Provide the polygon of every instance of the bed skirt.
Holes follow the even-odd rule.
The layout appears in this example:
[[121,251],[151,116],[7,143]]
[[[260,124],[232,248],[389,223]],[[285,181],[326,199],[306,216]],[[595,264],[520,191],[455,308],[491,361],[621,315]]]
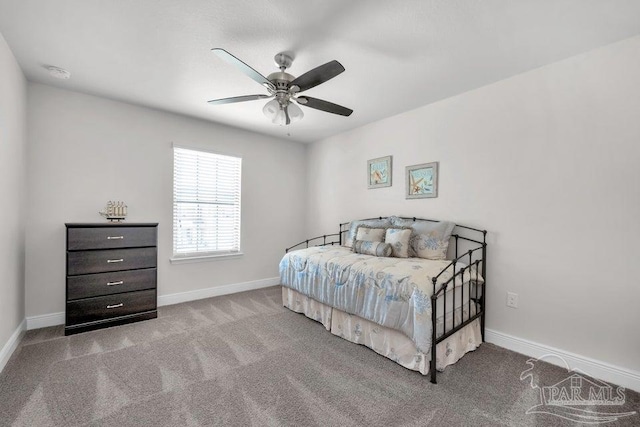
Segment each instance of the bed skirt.
[[[431,355],[418,350],[413,342],[401,332],[382,326],[358,316],[349,314],[314,300],[292,289],[282,286],[282,294],[283,306],[295,312],[303,314],[307,317],[322,323],[325,328],[332,333],[351,342],[367,346],[375,352],[392,360],[404,367],[419,372],[424,375],[428,375]],[[467,352],[475,350],[482,342],[479,319],[477,319],[436,346],[436,369],[442,371],[446,367],[457,362]]]

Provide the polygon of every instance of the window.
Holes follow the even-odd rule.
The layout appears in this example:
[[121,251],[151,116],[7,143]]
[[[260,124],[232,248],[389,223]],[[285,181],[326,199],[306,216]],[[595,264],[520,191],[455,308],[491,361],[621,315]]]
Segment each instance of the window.
[[173,259],[192,258],[240,254],[241,198],[241,158],[182,148],[174,147],[173,228]]

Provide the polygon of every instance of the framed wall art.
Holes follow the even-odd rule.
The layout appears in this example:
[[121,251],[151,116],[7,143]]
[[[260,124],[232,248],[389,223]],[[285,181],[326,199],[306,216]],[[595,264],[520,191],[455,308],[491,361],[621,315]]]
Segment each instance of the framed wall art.
[[433,162],[416,165],[406,167],[406,199],[427,198],[435,198],[438,194],[438,162]]
[[368,187],[370,189],[375,188],[388,187],[392,185],[392,156],[388,156],[369,160],[367,163]]

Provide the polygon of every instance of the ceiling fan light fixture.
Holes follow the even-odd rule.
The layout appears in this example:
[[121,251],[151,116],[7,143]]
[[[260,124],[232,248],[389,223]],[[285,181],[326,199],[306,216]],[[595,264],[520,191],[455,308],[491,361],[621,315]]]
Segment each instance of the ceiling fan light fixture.
[[[263,114],[273,123],[282,126],[296,122],[300,120],[304,117],[304,114],[298,106],[292,103],[289,103],[283,107],[277,99],[273,99],[265,104],[263,108]],[[289,116],[289,123],[287,123],[287,112]],[[288,110],[285,112],[285,107]]]
[[286,120],[286,115],[284,111],[284,109],[279,109],[279,110],[276,115],[272,120],[272,123],[281,126],[285,126],[287,125]]
[[303,110],[293,103],[289,103],[288,107],[288,111],[291,123],[293,123],[301,120],[304,116]]
[[270,120],[274,123],[276,123],[275,121],[278,116],[279,112],[281,111],[280,106],[280,104],[277,99],[274,99],[268,102],[267,102],[263,108],[263,114]]

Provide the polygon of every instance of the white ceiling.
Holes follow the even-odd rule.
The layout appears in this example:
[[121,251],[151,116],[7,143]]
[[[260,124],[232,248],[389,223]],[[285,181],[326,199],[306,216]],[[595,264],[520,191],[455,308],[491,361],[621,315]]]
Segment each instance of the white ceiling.
[[[0,29],[29,80],[188,115],[268,134],[305,142],[314,141],[472,89],[640,33],[640,0],[391,0],[379,1],[349,0],[186,0],[0,0]],[[296,57],[289,71],[296,76],[335,58],[347,68],[344,73],[304,94],[353,108],[354,114],[347,118],[305,108],[303,121],[284,127],[273,125],[262,115],[263,100],[211,107],[206,101],[210,99],[266,92],[263,88],[210,52],[212,47],[222,47],[265,75],[276,70],[272,56],[281,51],[291,51]],[[42,65],[55,65],[69,70],[73,76],[67,81],[52,79]]]

